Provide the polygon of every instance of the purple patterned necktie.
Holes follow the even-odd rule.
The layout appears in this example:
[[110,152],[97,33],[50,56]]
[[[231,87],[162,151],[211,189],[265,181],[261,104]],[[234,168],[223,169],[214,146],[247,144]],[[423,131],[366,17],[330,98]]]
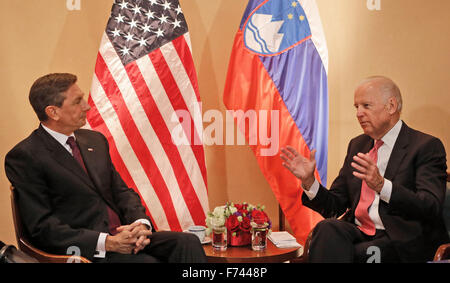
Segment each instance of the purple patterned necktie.
[[[88,173],[81,155],[80,150],[73,136],[70,136],[66,142],[70,147],[72,151],[73,156],[75,159],[80,165],[84,170],[87,174]],[[116,230],[120,225],[121,227],[120,219],[116,213],[107,205],[109,221],[109,231],[111,235],[113,235],[117,234],[117,230]]]

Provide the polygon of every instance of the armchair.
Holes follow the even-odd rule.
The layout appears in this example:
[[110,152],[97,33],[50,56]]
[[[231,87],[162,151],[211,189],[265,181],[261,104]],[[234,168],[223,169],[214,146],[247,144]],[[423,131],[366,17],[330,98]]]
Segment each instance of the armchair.
[[[433,261],[437,261],[446,260],[450,259],[450,243],[445,243],[447,244],[442,244],[437,250],[434,257]],[[445,201],[444,206],[444,214],[450,215],[450,186],[449,188],[450,180],[450,172],[447,172],[447,192]],[[305,243],[304,250],[301,263],[302,262],[308,262],[309,247],[312,235],[312,229],[310,233],[309,233]],[[446,223],[449,233],[450,235],[450,223]],[[343,213],[345,214],[338,218],[340,218],[344,217],[346,213]]]
[[66,263],[70,262],[83,263],[91,263],[88,259],[80,256],[62,255],[58,255],[47,253],[34,247],[28,239],[21,219],[20,212],[18,205],[18,196],[15,189],[12,185],[10,188],[11,192],[11,202],[14,225],[15,226],[16,238],[19,250],[20,250],[39,261],[41,263]]

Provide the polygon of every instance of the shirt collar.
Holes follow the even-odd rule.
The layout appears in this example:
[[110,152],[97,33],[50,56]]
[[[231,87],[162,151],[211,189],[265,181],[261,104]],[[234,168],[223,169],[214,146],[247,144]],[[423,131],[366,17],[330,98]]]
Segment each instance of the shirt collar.
[[64,134],[57,132],[51,129],[50,129],[42,124],[41,124],[44,129],[45,130],[54,138],[61,144],[64,146],[66,146],[67,139],[71,136],[75,138],[76,140],[74,133],[68,136]]
[[385,134],[381,139],[383,142],[385,144],[391,148],[393,148],[397,138],[399,134],[403,123],[402,120],[399,120],[394,126],[394,127]]

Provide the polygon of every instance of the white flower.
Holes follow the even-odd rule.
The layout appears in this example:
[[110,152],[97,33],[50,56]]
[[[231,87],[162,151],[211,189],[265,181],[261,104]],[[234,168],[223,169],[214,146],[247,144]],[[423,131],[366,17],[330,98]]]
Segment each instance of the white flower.
[[225,214],[225,207],[223,206],[219,206],[215,208],[213,212],[213,215],[217,217],[218,216],[224,216]]
[[[206,233],[208,235],[211,233],[214,226],[224,226],[227,218],[239,211],[232,202],[228,202],[226,205],[220,206],[215,207],[212,212],[208,212],[205,221],[207,226]],[[265,206],[255,206],[249,203],[244,202],[243,205],[247,205],[246,210],[242,211],[242,215],[237,217],[238,221],[242,222],[244,218],[248,216],[254,209],[263,210],[265,209]]]
[[211,222],[212,226],[224,226],[225,224],[226,219],[223,215],[219,217],[214,217]]

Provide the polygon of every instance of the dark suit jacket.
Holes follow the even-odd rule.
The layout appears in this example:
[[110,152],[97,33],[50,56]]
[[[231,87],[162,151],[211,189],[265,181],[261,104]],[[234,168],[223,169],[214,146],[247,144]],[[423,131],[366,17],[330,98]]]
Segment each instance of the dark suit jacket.
[[109,153],[109,147],[106,139],[101,133],[82,129],[74,131],[89,177],[68,151],[40,126],[27,138],[14,147],[7,155],[5,159],[5,168],[7,176],[17,191],[20,212],[30,240],[38,247],[48,252],[59,254],[66,254],[69,246],[76,246],[80,248],[82,256],[92,260],[100,232],[108,233],[108,219],[107,204],[119,215],[122,224],[129,224],[138,219],[150,219],[145,215],[145,210],[137,193],[127,187],[113,166]]
[[[446,188],[446,154],[443,145],[439,139],[412,129],[403,123],[402,127],[391,154],[384,177],[392,182],[393,186],[390,202],[386,203],[380,199],[379,213],[388,235],[392,241],[402,261],[420,261],[431,260],[435,251],[441,243],[449,241],[444,225],[442,211]],[[338,217],[349,209],[344,220],[354,223],[354,212],[359,201],[361,189],[361,180],[353,176],[351,164],[353,156],[360,152],[367,153],[373,147],[374,141],[368,136],[363,134],[351,140],[343,166],[329,191],[321,185],[316,197],[311,201],[304,193],[302,197],[303,204],[318,212],[325,218]]]

